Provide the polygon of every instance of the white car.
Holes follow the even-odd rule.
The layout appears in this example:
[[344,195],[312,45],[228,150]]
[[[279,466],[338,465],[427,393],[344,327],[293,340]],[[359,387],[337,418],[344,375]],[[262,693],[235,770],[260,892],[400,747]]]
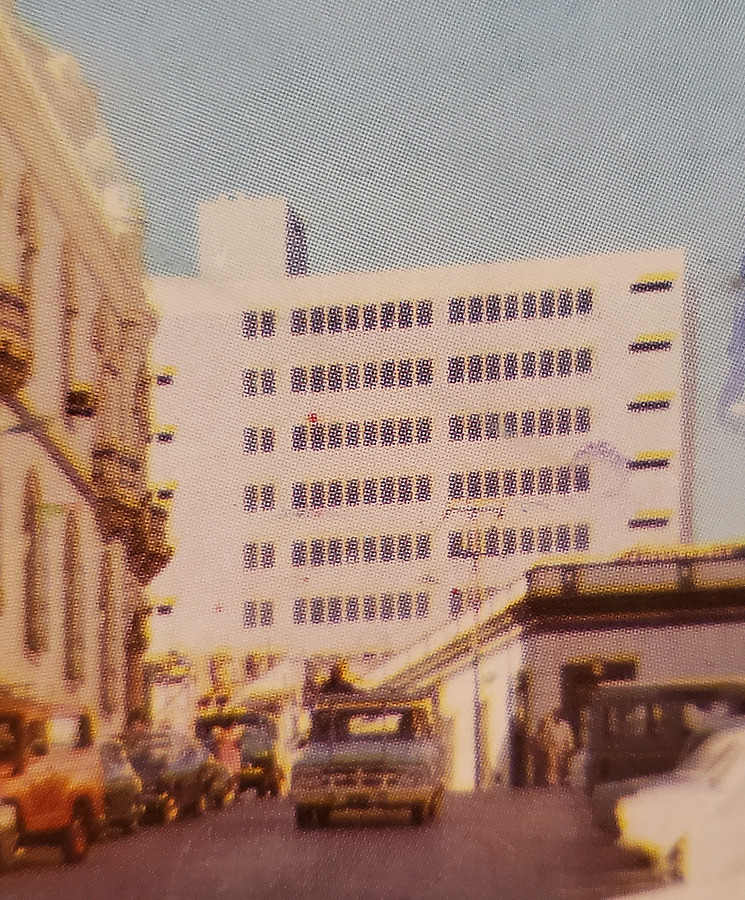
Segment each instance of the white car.
[[738,727],[715,733],[675,771],[655,784],[619,801],[616,808],[616,818],[620,834],[619,843],[625,848],[643,853],[668,876],[688,880],[707,879],[727,874],[745,867],[745,727]]

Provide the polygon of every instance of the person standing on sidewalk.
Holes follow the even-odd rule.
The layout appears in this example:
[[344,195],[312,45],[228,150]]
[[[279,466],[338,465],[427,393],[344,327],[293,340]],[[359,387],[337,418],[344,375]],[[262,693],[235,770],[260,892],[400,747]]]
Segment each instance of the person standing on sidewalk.
[[543,719],[539,727],[537,738],[545,766],[545,783],[550,786],[568,783],[569,761],[575,749],[574,736],[570,725],[561,715],[559,710],[555,709]]

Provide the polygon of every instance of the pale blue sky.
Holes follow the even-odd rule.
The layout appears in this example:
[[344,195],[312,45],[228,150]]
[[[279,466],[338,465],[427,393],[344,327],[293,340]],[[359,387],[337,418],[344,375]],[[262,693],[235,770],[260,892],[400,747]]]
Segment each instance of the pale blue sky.
[[18,11],[52,41],[76,54],[98,92],[119,153],[144,189],[148,218],[147,263],[154,274],[193,271],[196,204],[202,199],[227,190],[286,195],[307,223],[312,271],[434,264],[681,244],[689,250],[691,280],[699,296],[699,407],[697,461],[697,538],[707,540],[745,535],[745,505],[742,500],[745,436],[727,432],[715,419],[716,399],[726,373],[726,352],[736,298],[726,286],[745,248],[745,5],[739,0],[653,0],[643,3],[596,0],[425,2],[386,0],[212,0],[17,0]]

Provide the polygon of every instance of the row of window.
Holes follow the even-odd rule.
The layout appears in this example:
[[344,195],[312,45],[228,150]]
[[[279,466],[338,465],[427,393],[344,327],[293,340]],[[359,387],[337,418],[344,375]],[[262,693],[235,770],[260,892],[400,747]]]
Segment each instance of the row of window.
[[464,441],[467,436],[468,441],[497,440],[501,435],[507,438],[522,436],[540,436],[565,435],[573,432],[584,433],[589,431],[591,426],[590,408],[581,407],[573,410],[569,408],[532,410],[525,410],[520,413],[513,411],[502,413],[494,412],[450,416],[449,421],[449,441]]
[[361,502],[365,504],[389,504],[396,503],[425,502],[430,500],[432,495],[431,479],[430,475],[420,475],[415,477],[409,476],[357,479],[351,479],[346,481],[334,480],[327,482],[294,483],[292,487],[292,506],[296,509],[332,507],[338,507],[342,505],[355,506]]
[[402,359],[358,364],[346,364],[317,365],[309,367],[295,367],[291,369],[290,384],[292,392],[301,393],[308,391],[318,393],[326,391],[333,392],[358,389],[361,385],[369,389],[377,388],[410,387],[414,384],[421,385],[430,385],[433,379],[433,359]]
[[432,324],[432,300],[420,300],[415,304],[411,301],[389,301],[378,304],[372,304],[323,307],[318,306],[307,309],[298,308],[291,311],[291,333],[296,335],[309,333],[314,334],[350,332],[359,330],[368,331],[379,329],[410,328],[415,324],[420,327],[426,327]]
[[548,378],[556,376],[567,377],[573,374],[585,374],[592,371],[593,357],[591,348],[584,347],[575,349],[565,348],[557,350],[545,349],[535,352],[531,351],[523,352],[520,356],[516,353],[461,356],[450,357],[448,361],[448,383],[493,381],[517,379],[518,375],[524,378]]
[[264,369],[260,370],[250,369],[244,369],[242,376],[242,390],[244,396],[255,396],[259,393],[269,395],[276,393],[276,374],[274,369]]
[[275,429],[271,427],[245,427],[243,433],[243,451],[246,453],[256,453],[260,450],[265,453],[274,451],[276,444],[276,436]]
[[554,469],[546,467],[537,469],[472,471],[465,473],[450,473],[449,480],[448,495],[450,499],[478,499],[483,497],[514,496],[518,494],[529,495],[567,494],[571,492],[585,492],[590,490],[590,471],[587,465],[578,465],[573,467],[564,466]]
[[569,552],[573,545],[575,551],[586,551],[589,547],[589,524],[583,523],[572,526],[566,524],[541,526],[536,528],[526,527],[521,529],[509,528],[489,528],[483,531],[457,532],[450,532],[448,542],[448,557],[453,558],[472,558],[482,556],[500,556],[513,555],[518,552],[527,554],[534,553]]
[[355,564],[361,561],[368,563],[400,561],[409,561],[413,559],[428,559],[431,554],[431,534],[418,534],[380,535],[371,535],[360,538],[356,537],[303,540],[293,542],[291,550],[291,563],[295,567],[351,564]]
[[250,512],[260,509],[264,510],[270,510],[275,508],[276,493],[274,484],[254,484],[244,486],[244,497],[243,506],[245,511]]
[[243,551],[243,564],[245,569],[268,568],[273,568],[275,564],[275,546],[273,542],[252,542],[244,544]]
[[315,422],[309,425],[292,426],[292,446],[294,450],[305,450],[309,448],[313,450],[339,449],[346,445],[348,447],[405,444],[430,442],[432,434],[431,419],[423,417],[415,420],[410,418],[374,420],[330,423],[326,424]]
[[526,292],[520,297],[516,294],[508,294],[503,297],[498,294],[490,294],[486,296],[475,295],[468,297],[452,297],[449,301],[448,314],[450,324],[493,322],[514,320],[520,317],[525,319],[563,317],[589,314],[593,307],[593,291],[589,288],[582,288],[575,293],[567,289],[558,291]]
[[274,605],[272,601],[262,601],[259,603],[249,600],[244,603],[243,618],[243,626],[246,628],[254,628],[258,626],[265,627],[274,625]]
[[351,596],[346,598],[330,597],[296,598],[293,605],[293,620],[295,624],[321,624],[325,623],[338,624],[345,620],[349,622],[399,619],[408,620],[414,617],[421,619],[428,618],[430,610],[430,598],[427,592],[408,593],[403,591],[397,595],[392,593],[385,593],[379,596],[369,595],[362,597]]
[[255,338],[259,335],[263,337],[270,337],[274,336],[276,328],[276,313],[272,310],[263,310],[259,312],[255,311],[244,311],[242,317],[242,333],[244,338],[249,339]]

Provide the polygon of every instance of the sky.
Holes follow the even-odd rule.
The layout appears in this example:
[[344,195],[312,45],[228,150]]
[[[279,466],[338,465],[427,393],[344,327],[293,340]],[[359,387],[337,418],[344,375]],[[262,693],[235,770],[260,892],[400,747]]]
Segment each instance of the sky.
[[[144,192],[148,223],[146,259],[151,274],[188,274],[195,270],[197,204],[222,192],[285,196],[307,224],[311,272],[446,264],[681,245],[689,251],[689,284],[696,299],[698,331],[695,539],[706,542],[745,536],[745,504],[741,503],[745,454],[745,421],[718,413],[723,386],[728,405],[745,385],[728,354],[735,318],[745,307],[745,292],[731,288],[745,249],[745,7],[741,0],[649,0],[645,4],[602,0],[462,0],[212,0],[16,0],[17,11],[46,38],[76,56],[97,92],[118,152]],[[735,364],[745,360],[745,328],[736,328]]]

